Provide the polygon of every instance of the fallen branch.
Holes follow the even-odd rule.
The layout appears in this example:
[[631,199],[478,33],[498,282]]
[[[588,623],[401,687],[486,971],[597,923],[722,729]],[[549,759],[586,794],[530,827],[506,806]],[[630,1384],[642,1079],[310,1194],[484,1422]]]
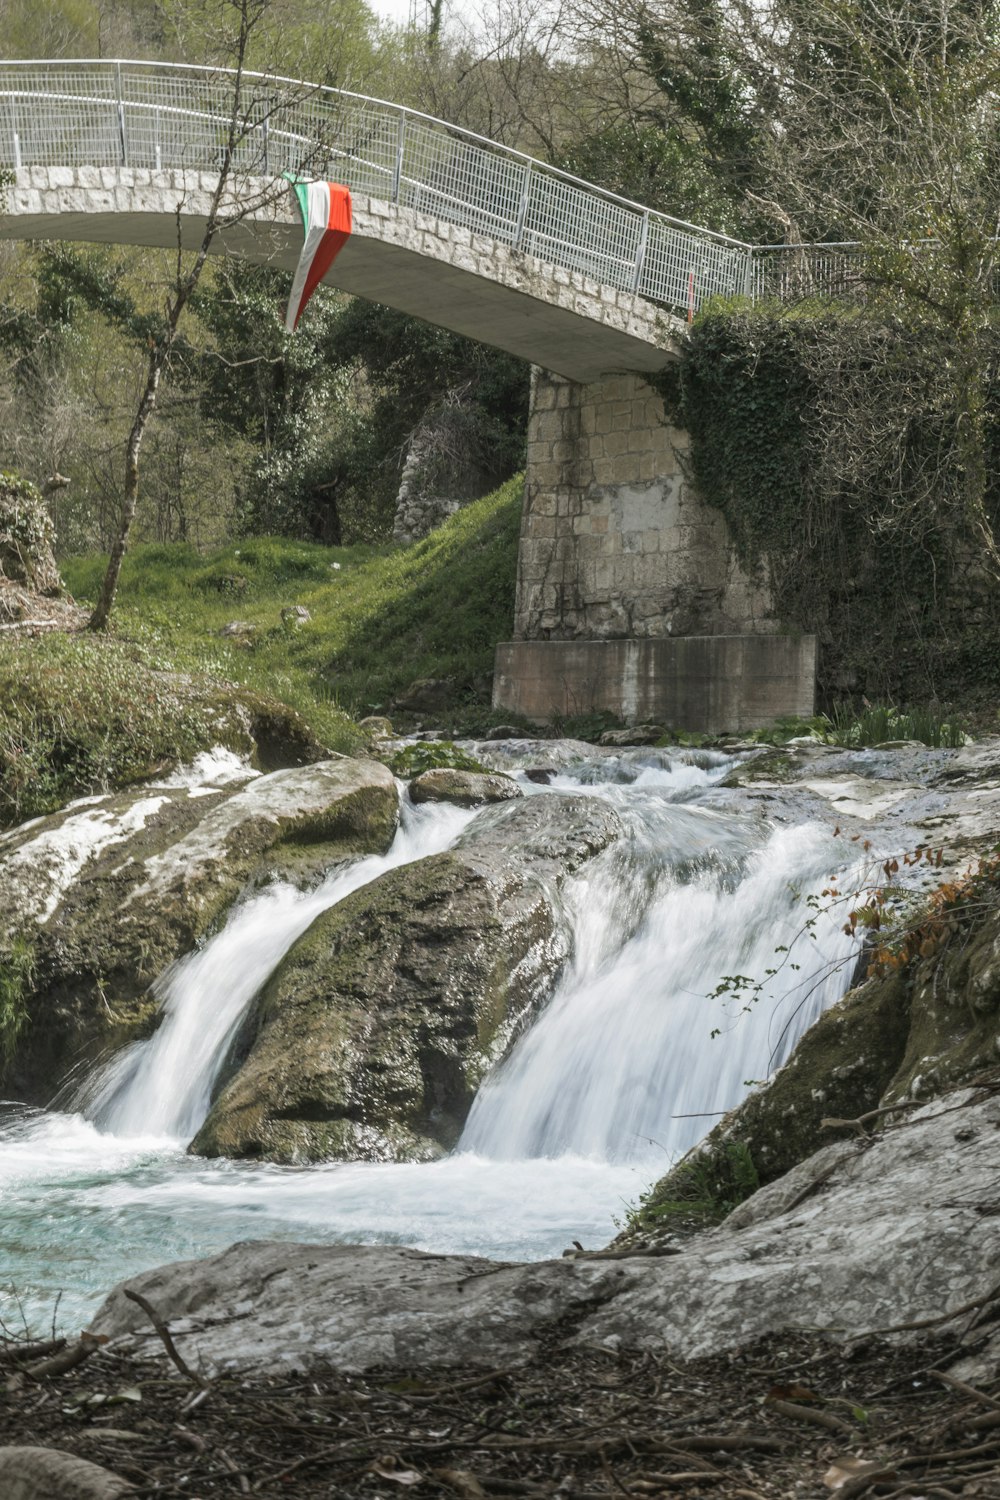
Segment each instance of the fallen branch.
[[768,1397],[768,1406],[773,1410],[791,1419],[822,1427],[827,1430],[856,1437],[856,1430],[831,1413],[812,1409],[796,1403]]
[[209,1382],[202,1376],[190,1368],[175,1346],[167,1325],[152,1305],[143,1295],[128,1288],[123,1288],[123,1295],[141,1308],[149,1318],[162,1342],[168,1356],[183,1376],[204,1391],[209,1388]]
[[1000,1412],[1000,1401],[942,1371],[936,1370],[931,1370],[927,1373],[934,1379],[961,1393],[972,1400],[989,1407],[996,1412]]

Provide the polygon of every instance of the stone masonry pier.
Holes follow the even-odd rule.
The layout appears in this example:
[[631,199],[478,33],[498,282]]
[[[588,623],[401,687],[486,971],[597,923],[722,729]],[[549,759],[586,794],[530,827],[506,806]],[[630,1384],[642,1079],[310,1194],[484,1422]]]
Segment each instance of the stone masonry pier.
[[585,385],[536,370],[533,382],[513,641],[498,648],[494,704],[538,720],[604,710],[633,723],[648,719],[703,732],[745,731],[785,714],[810,715],[814,706],[815,639],[780,635],[766,585],[747,576],[735,558],[723,515],[702,503],[685,471],[688,436],[667,424],[661,398],[639,374],[613,375]]

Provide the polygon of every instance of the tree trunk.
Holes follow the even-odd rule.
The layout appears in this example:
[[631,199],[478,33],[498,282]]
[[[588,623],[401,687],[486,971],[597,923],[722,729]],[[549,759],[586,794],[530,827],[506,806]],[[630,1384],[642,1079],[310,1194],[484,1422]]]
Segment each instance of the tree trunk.
[[115,602],[121,569],[136,511],[139,489],[139,455],[145,431],[154,410],[165,356],[161,346],[157,345],[150,353],[146,384],[130,432],[126,450],[124,495],[122,512],[117,535],[113,544],[99,599],[88,623],[88,628],[95,631],[106,629]]

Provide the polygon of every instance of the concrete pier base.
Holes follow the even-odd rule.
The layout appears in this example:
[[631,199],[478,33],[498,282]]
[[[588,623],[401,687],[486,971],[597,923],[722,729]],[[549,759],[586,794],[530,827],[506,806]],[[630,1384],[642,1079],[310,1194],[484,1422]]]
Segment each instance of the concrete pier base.
[[715,635],[652,639],[515,641],[497,646],[493,696],[493,707],[516,713],[540,723],[603,710],[630,724],[655,721],[677,730],[710,733],[741,733],[766,725],[781,715],[810,716],[814,713],[816,648],[815,636],[761,635]]

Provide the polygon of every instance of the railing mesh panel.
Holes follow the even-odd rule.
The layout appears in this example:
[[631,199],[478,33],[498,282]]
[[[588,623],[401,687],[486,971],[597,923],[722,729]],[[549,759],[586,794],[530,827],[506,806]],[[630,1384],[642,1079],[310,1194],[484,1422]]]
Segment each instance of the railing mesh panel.
[[84,166],[218,171],[229,150],[235,172],[267,177],[299,173],[344,181],[355,194],[393,201],[442,222],[459,226],[620,291],[633,292],[682,312],[714,295],[791,298],[812,292],[845,295],[858,284],[858,263],[849,246],[751,248],[642,209],[461,130],[379,101],[256,75],[245,76],[236,123],[232,125],[233,78],[226,73],[154,64],[95,62],[0,64],[0,166]]

